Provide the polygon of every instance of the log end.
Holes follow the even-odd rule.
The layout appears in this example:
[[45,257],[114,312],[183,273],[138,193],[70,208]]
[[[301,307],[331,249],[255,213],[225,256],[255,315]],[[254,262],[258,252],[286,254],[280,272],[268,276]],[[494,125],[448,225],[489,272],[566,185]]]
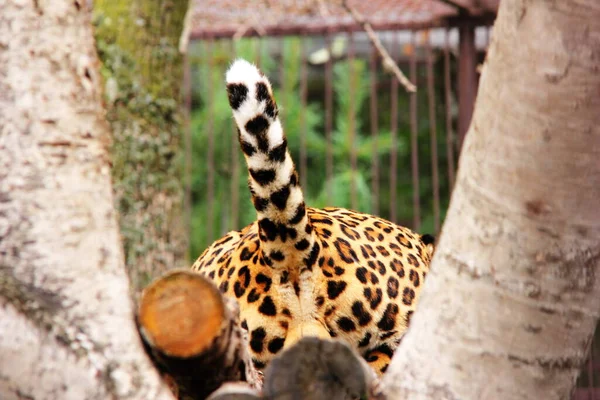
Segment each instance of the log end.
[[222,296],[214,284],[201,275],[187,270],[174,270],[149,285],[142,293],[139,309],[139,317],[140,330],[146,341],[154,348],[169,356],[185,358],[200,354],[210,346],[213,341],[219,334],[226,320],[226,312]]

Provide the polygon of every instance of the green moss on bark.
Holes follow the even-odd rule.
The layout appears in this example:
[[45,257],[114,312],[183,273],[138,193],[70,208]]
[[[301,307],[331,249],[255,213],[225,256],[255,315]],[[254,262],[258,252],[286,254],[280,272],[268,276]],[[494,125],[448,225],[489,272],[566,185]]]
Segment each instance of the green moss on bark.
[[187,243],[182,216],[183,191],[182,187],[183,153],[181,149],[182,130],[180,105],[183,70],[182,58],[177,48],[188,1],[143,1],[101,0],[94,3],[97,47],[102,64],[107,108],[107,118],[111,125],[113,136],[112,153],[114,189],[127,266],[134,290],[140,290],[154,277],[173,267],[181,267],[185,262]]

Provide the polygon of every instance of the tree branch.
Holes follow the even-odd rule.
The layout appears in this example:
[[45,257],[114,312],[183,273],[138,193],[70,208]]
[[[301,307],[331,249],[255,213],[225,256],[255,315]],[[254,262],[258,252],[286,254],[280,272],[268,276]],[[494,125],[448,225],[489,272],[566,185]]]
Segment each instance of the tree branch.
[[342,4],[345,9],[350,13],[357,23],[361,24],[370,40],[377,50],[383,60],[384,68],[392,72],[408,92],[416,92],[416,87],[404,74],[393,60],[381,42],[368,21],[364,17],[364,16],[353,7],[348,4],[348,0],[343,0]]

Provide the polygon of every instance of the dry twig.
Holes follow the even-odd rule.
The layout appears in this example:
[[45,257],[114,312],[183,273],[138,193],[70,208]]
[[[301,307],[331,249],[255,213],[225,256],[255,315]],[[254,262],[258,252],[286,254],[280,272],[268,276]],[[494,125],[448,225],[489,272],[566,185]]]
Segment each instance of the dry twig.
[[364,16],[353,7],[348,4],[348,0],[343,0],[342,5],[352,16],[356,22],[362,25],[369,38],[379,53],[383,60],[384,67],[392,72],[408,92],[416,92],[416,87],[404,74],[393,60],[381,42],[368,21],[364,17]]

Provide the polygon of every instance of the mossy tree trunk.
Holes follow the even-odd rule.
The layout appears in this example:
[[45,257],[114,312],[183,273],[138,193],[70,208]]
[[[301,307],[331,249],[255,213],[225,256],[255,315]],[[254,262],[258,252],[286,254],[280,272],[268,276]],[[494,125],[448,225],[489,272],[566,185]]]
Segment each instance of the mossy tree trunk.
[[109,122],[114,136],[112,151],[114,187],[127,265],[134,289],[139,291],[152,278],[171,268],[184,266],[187,246],[183,217],[183,187],[181,139],[182,135],[180,108],[183,71],[182,57],[177,48],[188,4],[188,0],[96,0],[94,4],[97,46],[102,63]]
[[97,58],[90,21],[92,16],[82,0],[29,1],[1,0],[0,8],[0,399],[77,399],[166,400],[172,397],[144,353],[132,316],[134,312],[125,271],[114,208],[107,148],[111,134],[104,118]]

